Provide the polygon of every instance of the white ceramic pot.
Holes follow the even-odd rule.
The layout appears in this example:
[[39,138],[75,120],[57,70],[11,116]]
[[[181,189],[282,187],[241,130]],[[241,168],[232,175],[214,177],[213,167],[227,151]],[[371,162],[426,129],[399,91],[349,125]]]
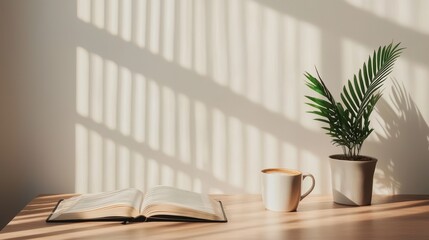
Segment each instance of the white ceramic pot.
[[334,202],[346,205],[358,205],[356,206],[370,205],[372,200],[373,178],[377,160],[376,158],[366,157],[371,160],[362,161],[344,160],[339,159],[339,155],[332,155],[330,158],[331,173],[332,183],[332,187]]

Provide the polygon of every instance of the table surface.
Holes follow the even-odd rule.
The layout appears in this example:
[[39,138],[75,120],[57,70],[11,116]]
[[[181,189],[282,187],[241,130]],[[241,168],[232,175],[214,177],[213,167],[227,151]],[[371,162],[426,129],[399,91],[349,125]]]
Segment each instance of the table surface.
[[194,223],[172,222],[153,222],[135,223],[124,225],[118,222],[45,223],[45,219],[51,212],[59,199],[71,197],[71,193],[61,195],[50,195],[40,196],[34,199],[0,232],[0,239],[143,239],[147,237],[153,239],[316,239],[429,239],[429,196],[415,195],[374,196],[372,206],[355,207],[339,205],[332,202],[332,198],[325,196],[309,196],[301,202],[296,212],[279,213],[265,210],[262,203],[260,195],[211,195],[215,198],[223,202],[229,223]]

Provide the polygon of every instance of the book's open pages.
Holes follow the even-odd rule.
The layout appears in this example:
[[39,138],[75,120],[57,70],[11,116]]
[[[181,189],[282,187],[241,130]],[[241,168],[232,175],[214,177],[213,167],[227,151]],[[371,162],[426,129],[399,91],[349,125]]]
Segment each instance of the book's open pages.
[[55,210],[49,218],[51,220],[87,219],[106,218],[112,218],[116,217],[120,218],[129,217],[127,218],[140,216],[140,207],[143,197],[142,192],[136,189],[129,188],[129,189],[99,193],[85,194],[61,201]]
[[148,217],[165,216],[177,216],[213,220],[225,220],[221,204],[217,201],[210,198],[206,195],[196,193],[182,190],[166,186],[158,186],[149,190],[143,201],[141,209],[141,215]]
[[47,222],[64,221],[106,220],[127,220],[131,219],[183,221],[193,220],[227,222],[221,202],[215,200],[206,195],[178,189],[173,187],[163,186],[158,186],[149,190],[145,196],[141,191],[132,188],[115,191],[101,193],[85,194],[60,201],[52,214],[48,217]]

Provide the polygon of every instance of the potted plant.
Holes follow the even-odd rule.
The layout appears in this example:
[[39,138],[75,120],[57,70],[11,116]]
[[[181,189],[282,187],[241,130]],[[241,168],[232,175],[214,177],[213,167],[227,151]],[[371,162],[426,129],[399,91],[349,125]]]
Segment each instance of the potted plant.
[[373,177],[377,159],[359,154],[364,142],[374,129],[370,127],[370,116],[377,102],[382,97],[382,88],[383,84],[392,70],[395,62],[404,48],[400,47],[400,43],[396,44],[391,43],[374,51],[360,70],[358,74],[354,75],[353,80],[349,80],[340,93],[341,102],[337,102],[331,94],[316,68],[317,78],[307,72],[304,74],[306,78],[306,85],[320,96],[316,97],[306,96],[309,101],[307,104],[312,107],[312,111],[308,111],[318,117],[314,119],[327,125],[322,127],[332,139],[332,143],[337,146],[342,147],[343,153],[329,156],[332,176],[332,186],[334,202],[349,205],[371,205]]

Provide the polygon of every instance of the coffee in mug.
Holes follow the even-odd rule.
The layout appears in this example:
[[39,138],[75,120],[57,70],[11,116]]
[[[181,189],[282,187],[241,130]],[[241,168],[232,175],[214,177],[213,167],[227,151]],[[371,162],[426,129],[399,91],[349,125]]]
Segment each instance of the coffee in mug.
[[[294,211],[297,209],[299,202],[309,194],[314,188],[315,184],[315,180],[312,174],[304,174],[300,171],[281,168],[271,168],[269,169],[265,169],[261,171],[262,177],[261,176],[262,192],[262,198],[266,209],[274,211]],[[312,180],[312,184],[309,190],[302,195],[301,194],[301,184],[303,180],[309,176]]]

